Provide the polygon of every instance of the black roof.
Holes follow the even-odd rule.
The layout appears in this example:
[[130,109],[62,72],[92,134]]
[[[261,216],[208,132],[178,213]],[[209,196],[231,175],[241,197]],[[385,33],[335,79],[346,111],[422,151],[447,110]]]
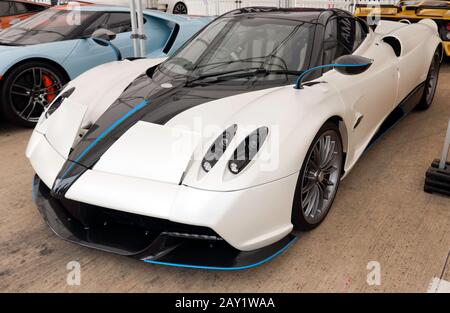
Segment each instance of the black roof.
[[278,18],[290,19],[308,22],[319,23],[325,17],[322,15],[326,15],[325,19],[331,16],[338,14],[346,14],[350,15],[352,14],[344,10],[336,9],[310,8],[289,8],[267,7],[244,7],[246,8],[237,9],[224,14],[222,17],[256,16]]

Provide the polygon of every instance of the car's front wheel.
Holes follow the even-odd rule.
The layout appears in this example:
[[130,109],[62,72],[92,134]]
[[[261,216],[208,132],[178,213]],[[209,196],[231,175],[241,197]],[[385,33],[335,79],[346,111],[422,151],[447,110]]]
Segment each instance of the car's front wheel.
[[1,111],[8,121],[19,126],[32,127],[35,125],[43,111],[53,100],[58,94],[67,81],[64,74],[58,69],[51,65],[44,62],[36,62],[32,61],[20,65],[12,69],[10,73],[6,76],[1,90],[0,105]]
[[432,60],[424,87],[424,92],[420,101],[416,108],[419,110],[427,110],[431,105],[433,101],[436,91],[438,83],[439,74],[441,57],[439,52],[437,49]]
[[343,154],[342,141],[338,127],[333,122],[327,122],[319,131],[307,153],[298,178],[293,205],[292,214],[292,223],[297,229],[306,231],[315,228],[324,220],[330,209],[334,200],[339,186],[343,164]]

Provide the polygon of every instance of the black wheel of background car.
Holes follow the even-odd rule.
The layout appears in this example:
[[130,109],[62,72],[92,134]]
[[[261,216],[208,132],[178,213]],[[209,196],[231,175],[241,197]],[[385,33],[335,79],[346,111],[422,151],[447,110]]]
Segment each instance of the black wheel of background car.
[[27,62],[16,67],[8,74],[2,87],[1,94],[1,108],[4,115],[8,121],[19,126],[32,127],[36,124],[43,111],[56,97],[66,82],[65,76],[60,70],[49,64],[42,62]]
[[419,110],[427,110],[431,105],[433,101],[436,91],[438,82],[441,58],[438,50],[437,49],[434,55],[430,66],[426,82],[425,81],[424,91],[423,95],[419,103],[416,108]]
[[185,4],[182,2],[177,2],[174,7],[173,12],[173,14],[184,14],[184,15],[188,14],[188,10],[186,4]]
[[342,171],[343,161],[343,156],[342,141],[338,127],[333,122],[327,122],[320,130],[314,139],[312,144],[307,153],[297,183],[292,212],[292,222],[295,227],[300,230],[307,231],[315,228],[324,220],[330,209],[335,198],[339,185]]

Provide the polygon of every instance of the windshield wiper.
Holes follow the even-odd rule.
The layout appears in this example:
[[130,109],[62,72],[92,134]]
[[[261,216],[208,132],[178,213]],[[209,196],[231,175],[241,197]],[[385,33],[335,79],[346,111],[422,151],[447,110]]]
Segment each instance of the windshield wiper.
[[240,69],[222,72],[215,72],[207,74],[204,74],[187,80],[187,83],[188,85],[198,81],[203,80],[209,78],[222,76],[226,75],[240,72],[244,71],[247,72],[243,74],[247,74],[252,70],[256,70],[259,68],[251,68],[249,69]]
[[[207,74],[199,76],[187,81],[186,85],[188,86],[201,81],[203,84],[210,83],[214,83],[229,80],[241,78],[252,77],[252,76],[276,74],[290,76],[296,76],[300,75],[303,71],[283,70],[272,70],[261,68],[252,68],[248,69],[241,69],[232,71],[224,72],[219,72]],[[209,78],[215,78],[207,81],[204,81]],[[244,73],[238,73],[242,71]]]

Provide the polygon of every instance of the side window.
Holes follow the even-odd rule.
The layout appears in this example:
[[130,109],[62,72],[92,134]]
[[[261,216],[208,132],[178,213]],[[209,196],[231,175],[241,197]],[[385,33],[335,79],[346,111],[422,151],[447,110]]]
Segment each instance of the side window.
[[27,8],[25,9],[29,12],[37,12],[42,11],[46,8],[43,6],[37,5],[30,3],[21,3]]
[[107,22],[107,29],[108,29],[118,34],[119,33],[130,32],[132,29],[131,22],[131,18],[129,13],[110,13]]
[[84,37],[85,36],[89,36],[93,34],[96,30],[103,28],[107,28],[107,22],[109,14],[101,14],[98,18],[93,21],[83,32]]
[[89,36],[98,29],[103,28],[110,30],[117,34],[126,32],[130,32],[132,30],[131,23],[131,18],[129,13],[104,13],[98,18],[82,32],[84,36]]
[[[334,19],[329,20],[326,26],[324,34],[323,49],[323,59],[322,64],[328,64],[333,63],[337,58],[341,56],[349,53],[348,49],[340,42],[339,38],[339,26],[336,18],[332,18]],[[325,72],[331,69],[324,69],[324,73]]]
[[344,16],[338,18],[339,23],[338,24],[339,29],[338,34],[338,39],[345,47],[348,53],[352,53],[359,47],[366,37],[368,30],[367,26],[362,23],[365,23],[353,17]]
[[13,15],[15,14],[14,3],[10,1],[0,1],[0,17],[3,16],[8,16]]
[[362,43],[365,39],[367,35],[368,29],[367,25],[364,24],[364,22],[357,19],[355,25],[355,39],[352,51],[355,51]]
[[333,63],[340,56],[353,53],[364,40],[367,34],[367,29],[361,24],[362,22],[350,16],[341,16],[331,19],[327,24],[325,29],[323,49],[323,64]]
[[16,8],[16,14],[21,14],[26,13],[28,12],[27,8],[24,4],[20,2],[16,2],[15,4]]
[[355,44],[355,24],[356,20],[354,18],[350,17],[338,17],[338,26],[337,41],[342,45],[345,50],[345,54],[350,54],[354,51],[353,48]]

